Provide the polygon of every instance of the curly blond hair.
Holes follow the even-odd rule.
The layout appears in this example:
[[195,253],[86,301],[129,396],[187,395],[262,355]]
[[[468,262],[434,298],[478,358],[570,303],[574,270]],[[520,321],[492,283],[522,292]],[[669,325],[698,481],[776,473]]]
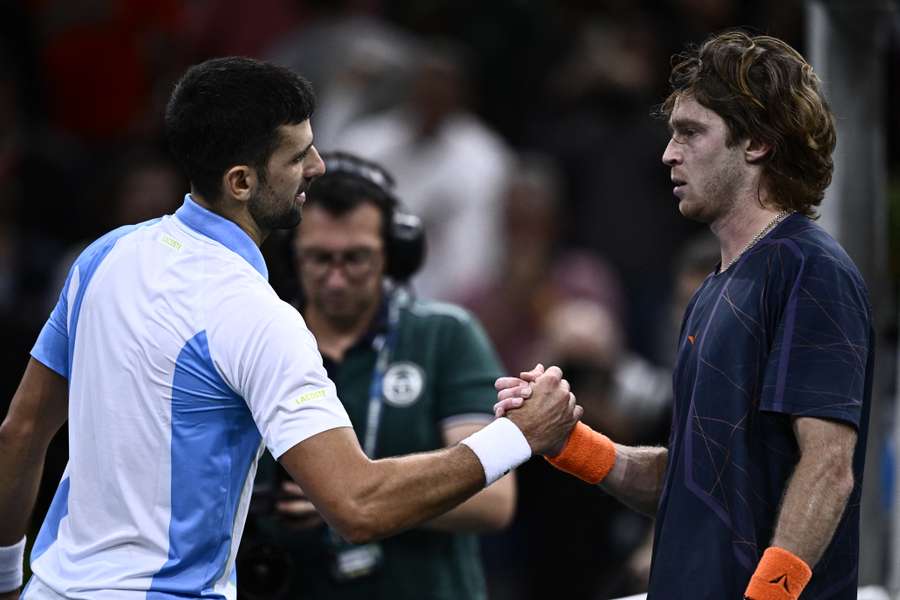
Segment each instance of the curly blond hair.
[[727,124],[729,146],[747,138],[769,145],[771,150],[764,159],[763,174],[772,201],[778,208],[796,211],[814,218],[832,177],[833,167],[832,155],[836,141],[833,115],[820,89],[820,81],[807,61],[787,43],[770,36],[752,36],[740,31],[728,31],[713,36],[700,45],[673,57],[670,81],[672,92],[658,110],[661,116],[669,118],[679,97],[689,95],[702,105],[718,114]]

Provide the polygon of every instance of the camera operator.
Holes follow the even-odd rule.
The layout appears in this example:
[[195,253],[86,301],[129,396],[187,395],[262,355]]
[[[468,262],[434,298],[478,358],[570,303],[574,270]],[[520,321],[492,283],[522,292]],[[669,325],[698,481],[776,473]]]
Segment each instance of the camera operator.
[[[495,399],[494,380],[502,374],[498,359],[479,323],[460,307],[413,298],[405,284],[422,262],[425,242],[419,221],[399,210],[391,176],[379,166],[343,152],[323,155],[327,170],[308,190],[303,219],[292,242],[293,267],[302,291],[299,306],[306,323],[315,336],[327,370],[350,417],[362,447],[371,459],[432,450],[454,444],[490,422]],[[511,473],[451,511],[411,531],[374,543],[350,546],[328,528],[297,484],[281,475],[281,468],[271,460],[261,463],[253,505],[253,541],[242,554],[239,588],[244,598],[337,599],[474,599],[486,598],[477,534],[503,528],[511,521],[515,506],[515,482]]]

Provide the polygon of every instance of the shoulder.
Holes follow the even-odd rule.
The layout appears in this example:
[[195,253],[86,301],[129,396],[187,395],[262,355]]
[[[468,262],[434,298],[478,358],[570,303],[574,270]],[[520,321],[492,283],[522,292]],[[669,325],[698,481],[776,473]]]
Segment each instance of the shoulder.
[[834,282],[840,281],[862,290],[866,289],[862,276],[853,261],[841,245],[817,223],[801,215],[794,215],[782,224],[767,241],[770,271],[781,272],[788,279],[824,279]]
[[74,265],[83,267],[106,255],[115,246],[122,240],[131,235],[158,224],[162,219],[159,218],[136,224],[122,226],[112,230],[101,236],[95,240],[84,249],[74,261]]

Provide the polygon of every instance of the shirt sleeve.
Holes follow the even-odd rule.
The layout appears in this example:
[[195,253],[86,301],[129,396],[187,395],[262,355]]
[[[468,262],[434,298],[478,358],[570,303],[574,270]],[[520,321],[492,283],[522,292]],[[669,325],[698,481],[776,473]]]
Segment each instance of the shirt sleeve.
[[[804,261],[795,276],[784,287],[788,296],[782,307],[769,307],[779,316],[766,368],[760,409],[797,416],[809,416],[834,419],[859,427],[872,347],[871,312],[866,290],[857,273],[828,258]],[[770,305],[775,299],[766,299]]]
[[222,315],[210,332],[210,350],[214,362],[228,385],[245,400],[266,445],[274,457],[278,458],[293,446],[318,433],[338,427],[352,427],[349,418],[337,396],[335,386],[327,376],[314,338],[300,315],[294,308],[272,295],[258,296],[241,310],[220,310]]
[[68,378],[69,370],[69,332],[68,323],[70,290],[76,291],[79,284],[79,267],[76,265],[71,268],[61,291],[57,302],[42,329],[31,351],[31,356],[36,360],[65,378]]
[[493,416],[493,406],[496,400],[495,380],[502,375],[499,360],[480,323],[469,313],[460,311],[460,315],[435,317],[446,319],[445,325],[449,330],[445,338],[444,346],[439,353],[442,362],[437,382],[438,387],[437,420],[446,424],[458,419],[480,416],[487,420]]

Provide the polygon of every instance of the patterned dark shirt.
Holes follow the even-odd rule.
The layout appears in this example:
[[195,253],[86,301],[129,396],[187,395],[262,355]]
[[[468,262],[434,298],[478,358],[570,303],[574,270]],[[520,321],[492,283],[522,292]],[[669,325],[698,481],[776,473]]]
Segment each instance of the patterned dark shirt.
[[874,360],[871,310],[866,288],[856,267],[835,240],[808,218],[795,214],[787,218],[723,273],[709,275],[688,306],[680,334],[678,362],[673,376],[675,399],[667,469],[658,512],[649,599],[740,599],[764,550],[770,545],[783,493],[799,457],[791,417],[816,417],[848,424],[859,431],[853,466],[856,485],[832,540],[801,598],[844,600],[856,599],[860,500]]

